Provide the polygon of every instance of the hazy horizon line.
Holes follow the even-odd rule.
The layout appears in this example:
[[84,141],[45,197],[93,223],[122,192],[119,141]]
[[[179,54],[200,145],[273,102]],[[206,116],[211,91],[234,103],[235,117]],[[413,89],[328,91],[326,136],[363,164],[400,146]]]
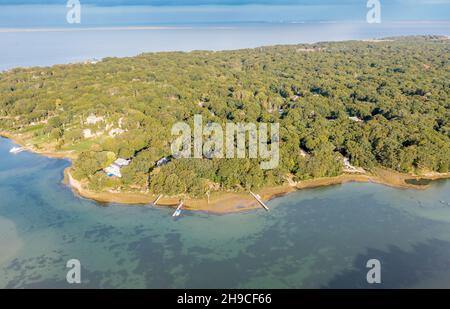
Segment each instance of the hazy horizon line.
[[[347,24],[366,24],[366,21],[356,20],[320,20],[316,21],[312,20],[307,21],[234,21],[230,22],[226,21],[208,22],[187,22],[173,23],[169,22],[165,23],[156,23],[152,25],[135,25],[125,26],[118,25],[92,26],[81,26],[75,25],[48,27],[42,27],[38,26],[34,27],[6,27],[0,26],[0,33],[29,32],[61,32],[84,31],[93,31],[128,30],[191,30],[197,28],[195,25],[212,25],[209,27],[202,26],[201,28],[215,29],[220,30],[235,29],[238,24],[275,24],[284,25],[307,24],[332,24],[336,23]],[[393,20],[391,21],[384,21],[385,24],[450,24],[450,20]],[[236,25],[235,27],[223,26],[211,26],[213,25],[222,25]]]

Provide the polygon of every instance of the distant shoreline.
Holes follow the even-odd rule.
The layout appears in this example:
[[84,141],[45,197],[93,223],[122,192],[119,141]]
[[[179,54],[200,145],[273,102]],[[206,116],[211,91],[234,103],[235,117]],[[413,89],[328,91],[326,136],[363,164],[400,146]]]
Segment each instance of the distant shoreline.
[[[84,27],[65,28],[61,27],[55,28],[0,28],[0,33],[19,33],[26,32],[30,33],[35,32],[68,32],[91,31],[129,31],[152,30],[190,30],[195,29],[198,27],[188,26],[190,27],[182,26],[121,26],[123,27],[118,26],[114,27]],[[207,29],[218,30],[224,30],[235,29],[235,27],[215,26],[208,26]]]
[[[332,42],[363,41],[369,41],[395,36],[409,36],[410,33],[401,29],[411,24],[422,25],[434,25],[429,28],[425,27],[424,31],[416,31],[418,35],[433,35],[449,37],[450,33],[449,27],[450,21],[407,21],[403,22],[392,22],[392,27],[399,26],[395,33],[385,31],[374,34],[366,29],[356,34],[344,30],[336,37],[329,34],[334,26],[332,22],[278,23],[258,23],[176,24],[171,24],[132,26],[68,26],[62,25],[36,27],[24,26],[0,27],[0,34],[9,47],[3,54],[3,63],[0,67],[0,74],[16,69],[37,68],[86,63],[94,59],[99,59],[123,57],[134,57],[142,54],[164,52],[180,52],[187,53],[198,50],[216,52],[271,47],[269,46],[308,45]],[[53,51],[34,53],[28,52],[39,46],[40,51],[46,46],[43,42],[59,45],[58,52]],[[89,40],[95,39],[95,43],[85,44],[77,43],[77,48],[69,48],[70,44],[64,43],[68,40],[79,42],[85,34],[91,36]],[[26,40],[21,40],[21,48],[17,49],[17,40],[24,36],[35,37],[40,38],[36,46],[27,46]],[[124,46],[110,39],[111,36],[117,36],[127,40],[138,40],[132,46],[128,43]],[[274,30],[280,27],[285,27],[292,30],[286,32],[286,36],[278,36]],[[368,24],[362,22],[345,22],[342,24],[357,27]],[[317,32],[313,34],[309,30],[310,25],[318,25]],[[307,27],[297,29],[294,27],[305,26]],[[328,26],[330,31],[325,30]]]
[[[292,22],[278,23],[262,22],[240,23],[239,22],[228,25],[225,23],[204,23],[180,25],[176,25],[128,26],[93,26],[83,27],[79,26],[65,27],[60,26],[52,27],[0,27],[0,33],[15,33],[58,32],[78,32],[101,31],[137,31],[160,30],[192,30],[197,29],[220,30],[233,30],[238,29],[244,25],[247,26],[256,25],[277,26],[291,26],[315,24],[338,24],[341,22],[330,21],[326,22],[317,21],[319,22]],[[438,21],[410,21],[386,22],[386,24],[405,25],[415,24],[438,25],[444,24],[446,25],[450,25],[450,21],[440,20]],[[300,42],[297,44],[312,44],[320,42],[324,42],[328,41],[318,40],[314,42]],[[354,24],[356,25],[365,24],[365,22],[351,22],[347,21],[342,24]],[[372,38],[360,38],[354,40],[360,40],[362,41],[374,39]],[[446,34],[447,39],[450,35]]]
[[[417,185],[405,183],[408,180],[434,180],[450,178],[450,173],[439,173],[433,172],[422,175],[404,174],[384,169],[378,168],[370,173],[362,174],[355,174],[345,173],[335,177],[330,177],[310,179],[290,184],[264,188],[255,192],[260,194],[263,201],[267,201],[304,189],[322,187],[352,182],[367,183],[374,183],[396,188],[425,190],[431,185]],[[195,211],[202,211],[217,214],[227,214],[258,209],[262,208],[255,199],[251,196],[249,192],[215,192],[211,194],[209,202],[206,198],[202,199],[184,198],[181,196],[163,196],[158,203],[157,207],[175,207],[182,199],[184,203],[184,209]],[[72,167],[69,167],[64,170],[64,182],[71,188],[74,193],[78,194],[82,197],[102,203],[134,204],[138,204],[152,206],[153,201],[157,199],[157,194],[134,192],[97,192],[86,189],[83,183],[73,178],[70,172]],[[51,158],[72,160],[76,157],[72,152],[61,152],[43,151],[35,149],[29,145],[20,137],[8,132],[0,131],[0,136],[7,138],[22,146],[28,151]]]
[[[365,25],[367,21],[349,20],[342,21],[340,20],[319,21],[297,21],[275,22],[264,21],[234,22],[209,22],[189,23],[189,22],[177,24],[155,25],[132,25],[89,26],[86,27],[74,25],[70,26],[40,27],[0,27],[0,33],[33,32],[65,32],[88,31],[97,31],[146,30],[189,30],[201,28],[204,29],[235,29],[243,25],[283,25],[287,26],[291,25],[330,24],[346,24]],[[400,21],[385,21],[384,24],[406,25],[415,24],[419,25],[428,24],[450,24],[450,21],[446,20],[404,20]]]

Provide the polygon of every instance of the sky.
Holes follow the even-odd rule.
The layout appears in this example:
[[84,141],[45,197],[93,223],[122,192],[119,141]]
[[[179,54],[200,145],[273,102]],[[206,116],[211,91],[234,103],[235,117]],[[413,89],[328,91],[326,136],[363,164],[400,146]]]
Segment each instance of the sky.
[[[303,22],[326,21],[353,21],[364,22],[368,11],[367,0],[126,0],[80,0],[82,6],[83,26],[147,25],[162,24],[205,23],[261,22]],[[61,26],[65,24],[66,4],[68,0],[0,0],[0,27],[18,27]],[[380,0],[382,9],[382,21],[450,21],[450,0]],[[52,5],[50,9],[46,5]]]
[[[359,5],[365,0],[79,0],[83,4],[92,4],[102,6],[129,5],[142,5],[165,6],[183,6],[187,5],[191,6],[206,5],[281,5],[338,5]],[[380,0],[382,4],[411,6],[418,5],[426,5],[431,6],[448,5],[450,4],[450,0]],[[0,5],[29,4],[63,4],[67,2],[66,0],[0,0]]]

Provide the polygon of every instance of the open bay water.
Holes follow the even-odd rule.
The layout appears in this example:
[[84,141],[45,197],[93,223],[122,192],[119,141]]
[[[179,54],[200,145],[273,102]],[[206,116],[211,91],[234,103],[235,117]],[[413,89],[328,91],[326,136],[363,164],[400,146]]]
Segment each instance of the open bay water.
[[123,28],[116,30],[105,29],[101,30],[96,29],[72,31],[0,32],[0,60],[0,70],[5,70],[17,67],[48,66],[56,64],[77,63],[95,58],[99,59],[112,56],[119,57],[133,56],[146,52],[175,51],[210,50],[229,50],[281,44],[288,44],[311,43],[323,41],[338,41],[358,39],[366,39],[405,35],[450,35],[450,22],[438,22],[421,24],[409,23],[385,23],[378,25],[371,25],[364,23],[321,23],[291,24],[245,24],[205,25],[184,25],[172,28],[159,29],[127,30]]
[[[434,182],[428,191],[397,189],[375,184],[353,183],[299,191],[269,202],[270,212],[259,210],[221,216],[185,211],[177,221],[171,217],[172,209],[125,205],[103,205],[78,197],[62,183],[63,171],[70,164],[67,160],[52,159],[26,152],[15,155],[9,154],[9,149],[15,145],[9,140],[1,138],[0,144],[0,288],[38,288],[42,287],[63,288],[253,288],[375,288],[450,287],[450,181],[444,180]],[[381,262],[382,285],[370,285],[366,282],[367,260],[376,258]],[[74,286],[66,282],[66,262],[71,259],[80,259],[82,284]]]
[[[416,12],[410,10],[407,16],[402,10],[391,8],[388,4],[383,10],[383,20],[381,24],[368,24],[366,20],[367,8],[363,0],[360,6],[335,5],[335,7],[274,5],[260,6],[200,6],[166,7],[132,6],[99,7],[86,5],[82,5],[81,24],[67,24],[66,19],[67,9],[65,5],[39,5],[1,6],[0,15],[0,71],[19,67],[42,66],[80,62],[95,58],[133,56],[146,52],[208,50],[230,50],[280,44],[294,44],[327,41],[357,40],[406,35],[450,35],[449,6],[441,5],[441,9],[427,6]],[[153,29],[136,29],[136,27],[157,27]]]
[[[89,288],[347,288],[450,287],[450,180],[435,181],[430,189],[423,191],[395,189],[380,185],[355,183],[300,191],[268,202],[270,213],[260,210],[221,216],[185,211],[180,219],[172,220],[172,209],[127,205],[103,205],[78,197],[62,183],[63,170],[71,164],[67,161],[48,158],[27,152],[12,156],[8,150],[15,145],[9,140],[0,138],[0,288]],[[83,8],[82,25],[69,26],[65,22],[66,6],[38,6],[2,7],[0,11],[0,71],[16,67],[41,66],[78,62],[94,58],[131,56],[145,52],[236,49],[278,44],[291,44],[425,34],[450,35],[450,27],[447,11],[441,10],[440,20],[393,21],[375,25],[364,23],[366,9],[364,1],[360,8],[347,10],[344,19],[357,21],[334,20],[332,8],[317,16],[307,8],[270,7],[238,9],[202,7],[170,9],[166,8]],[[370,285],[366,283],[367,261],[375,258],[381,261],[382,285]],[[66,281],[66,262],[71,259],[80,259],[82,285],[69,285]],[[133,30],[124,28],[138,26],[169,26],[171,29]],[[396,13],[384,9],[383,16]],[[18,32],[9,32],[6,28],[22,29]],[[121,31],[107,27],[122,27]]]

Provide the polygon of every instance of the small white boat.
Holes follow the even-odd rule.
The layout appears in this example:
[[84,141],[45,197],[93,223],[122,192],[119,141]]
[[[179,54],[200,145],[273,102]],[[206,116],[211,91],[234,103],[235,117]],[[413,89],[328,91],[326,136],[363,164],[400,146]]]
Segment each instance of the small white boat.
[[174,213],[173,214],[173,215],[171,216],[176,217],[180,216],[181,212],[181,209],[183,205],[183,202],[181,202]]
[[15,154],[19,153],[25,150],[23,147],[14,147],[12,148],[11,148],[9,152]]

